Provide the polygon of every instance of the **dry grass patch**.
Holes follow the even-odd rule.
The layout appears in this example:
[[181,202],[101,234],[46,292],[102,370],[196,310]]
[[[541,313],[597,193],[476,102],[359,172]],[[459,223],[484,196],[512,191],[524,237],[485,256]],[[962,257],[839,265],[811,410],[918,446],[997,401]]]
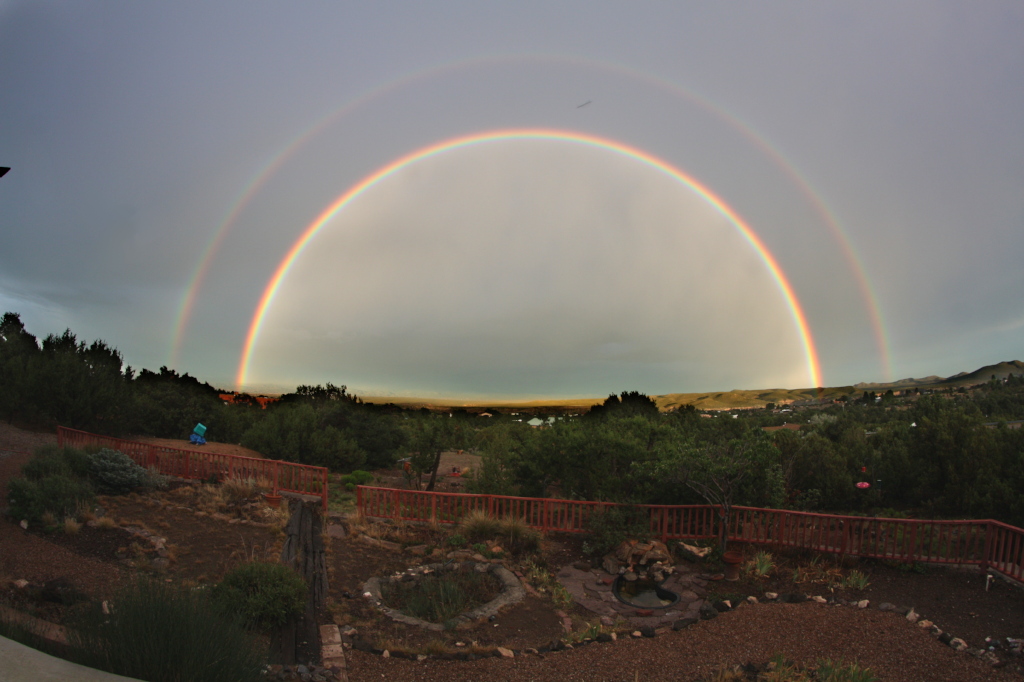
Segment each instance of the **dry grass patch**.
[[96,528],[103,530],[109,530],[118,527],[118,525],[115,519],[109,516],[103,516],[96,520]]
[[64,519],[63,528],[64,533],[68,535],[75,535],[81,530],[82,524],[72,517],[68,517]]

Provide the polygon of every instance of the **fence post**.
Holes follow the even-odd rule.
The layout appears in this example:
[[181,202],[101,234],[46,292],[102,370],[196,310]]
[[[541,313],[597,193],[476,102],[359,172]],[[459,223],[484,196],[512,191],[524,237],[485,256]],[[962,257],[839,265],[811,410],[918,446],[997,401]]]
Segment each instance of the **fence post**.
[[399,490],[395,489],[392,496],[393,500],[393,516],[396,521],[400,519],[399,500]]
[[983,554],[980,566],[983,571],[987,570],[990,566],[992,557],[993,535],[993,528],[992,521],[988,520],[985,524],[985,536]]
[[184,478],[189,479],[191,478],[190,471],[191,473],[190,462],[190,453],[186,450],[185,457],[185,474]]
[[328,472],[325,468],[322,474],[323,485],[322,492],[322,498],[323,512],[326,514],[328,511],[328,490],[329,476]]
[[272,494],[276,496],[279,494],[279,462],[275,461],[274,465],[273,480],[273,487]]

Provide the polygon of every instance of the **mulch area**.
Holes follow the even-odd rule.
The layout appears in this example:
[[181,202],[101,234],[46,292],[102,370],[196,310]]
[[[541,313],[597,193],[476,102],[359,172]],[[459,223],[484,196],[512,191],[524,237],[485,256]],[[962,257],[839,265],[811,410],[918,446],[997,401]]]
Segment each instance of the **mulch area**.
[[[777,568],[769,579],[744,576],[741,581],[732,583],[723,581],[709,586],[709,590],[725,598],[742,599],[750,595],[760,598],[767,590],[780,593],[801,591],[807,594],[851,600],[867,599],[875,606],[884,603],[914,608],[916,612],[975,647],[984,647],[987,639],[1024,638],[1024,588],[1000,579],[992,579],[986,592],[986,574],[974,567],[957,569],[935,566],[888,564],[874,560],[848,558],[840,564],[835,557],[822,559],[819,563],[823,567],[841,566],[846,573],[854,569],[866,574],[870,583],[866,590],[858,591],[839,589],[831,590],[824,584],[804,583],[795,586],[790,576],[797,563],[807,564],[808,557],[801,552],[787,556],[776,553]],[[739,546],[748,557],[765,548]]]
[[348,673],[350,681],[413,680],[428,682],[454,682],[470,680],[560,682],[580,680],[667,682],[707,681],[720,669],[748,663],[763,667],[772,657],[780,654],[792,662],[814,664],[819,658],[856,662],[873,670],[879,680],[890,682],[959,682],[1016,680],[1020,677],[967,655],[953,651],[895,613],[805,603],[801,604],[763,604],[746,606],[678,632],[671,631],[651,639],[627,639],[605,644],[597,643],[567,651],[505,659],[491,657],[475,661],[413,661],[382,657],[358,651],[348,652]]

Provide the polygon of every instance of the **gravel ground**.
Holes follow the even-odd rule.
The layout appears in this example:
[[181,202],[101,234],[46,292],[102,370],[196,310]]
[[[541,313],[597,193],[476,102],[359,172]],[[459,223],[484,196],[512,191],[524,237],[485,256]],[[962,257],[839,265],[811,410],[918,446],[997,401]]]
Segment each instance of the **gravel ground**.
[[354,651],[347,652],[349,679],[353,682],[392,680],[451,682],[466,680],[564,682],[572,680],[634,682],[707,680],[722,667],[748,663],[763,664],[779,653],[793,661],[813,664],[820,658],[857,662],[872,669],[879,680],[914,682],[958,682],[1012,680],[1021,678],[945,646],[898,614],[808,603],[747,605],[679,632],[669,632],[652,639],[632,639],[539,656],[529,654],[512,660],[492,658],[469,662],[443,661],[415,662]]

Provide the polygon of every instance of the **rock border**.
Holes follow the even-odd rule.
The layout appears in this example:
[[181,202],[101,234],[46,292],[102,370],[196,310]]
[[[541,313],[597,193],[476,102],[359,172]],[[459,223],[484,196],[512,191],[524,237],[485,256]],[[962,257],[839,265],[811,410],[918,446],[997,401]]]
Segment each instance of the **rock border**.
[[[459,661],[474,661],[489,657],[511,658],[533,655],[542,656],[598,643],[610,643],[619,640],[619,632],[601,633],[595,638],[586,638],[574,643],[556,639],[543,647],[512,650],[502,647],[485,650],[483,654],[479,650],[439,654],[418,654],[377,648],[370,642],[360,639],[355,628],[348,627],[341,632],[342,648],[358,650],[387,658],[392,657],[422,662],[432,660]],[[818,605],[866,609],[871,605],[869,599],[850,601],[800,593],[779,593],[767,592],[761,600],[752,596],[737,604],[721,601],[703,604],[698,618],[682,618],[669,627],[644,626],[631,632],[621,633],[623,638],[652,638],[670,631],[680,631],[700,621],[714,618],[720,613],[748,605],[778,603],[813,603]],[[940,641],[956,651],[969,654],[988,663],[995,668],[1001,668],[1011,662],[1011,658],[1000,658],[994,651],[999,643],[986,639],[987,648],[970,648],[964,640],[953,636],[919,615],[912,607],[902,607],[882,602],[876,608],[881,611],[890,611],[903,616],[910,622],[927,631]],[[1011,640],[1009,650],[1010,655],[1018,657],[1024,656],[1024,638]],[[461,641],[456,646],[466,646]]]
[[485,604],[460,614],[454,618],[459,624],[474,623],[497,614],[502,607],[522,601],[526,597],[526,592],[519,578],[509,570],[500,564],[483,563],[468,561],[465,562],[433,563],[409,568],[402,572],[386,578],[376,577],[370,578],[363,586],[363,596],[394,621],[435,631],[445,631],[445,624],[432,623],[406,614],[387,606],[383,603],[380,589],[382,580],[396,581],[403,580],[414,580],[430,573],[457,570],[463,567],[483,573],[490,572],[502,582],[502,590],[495,598]]

